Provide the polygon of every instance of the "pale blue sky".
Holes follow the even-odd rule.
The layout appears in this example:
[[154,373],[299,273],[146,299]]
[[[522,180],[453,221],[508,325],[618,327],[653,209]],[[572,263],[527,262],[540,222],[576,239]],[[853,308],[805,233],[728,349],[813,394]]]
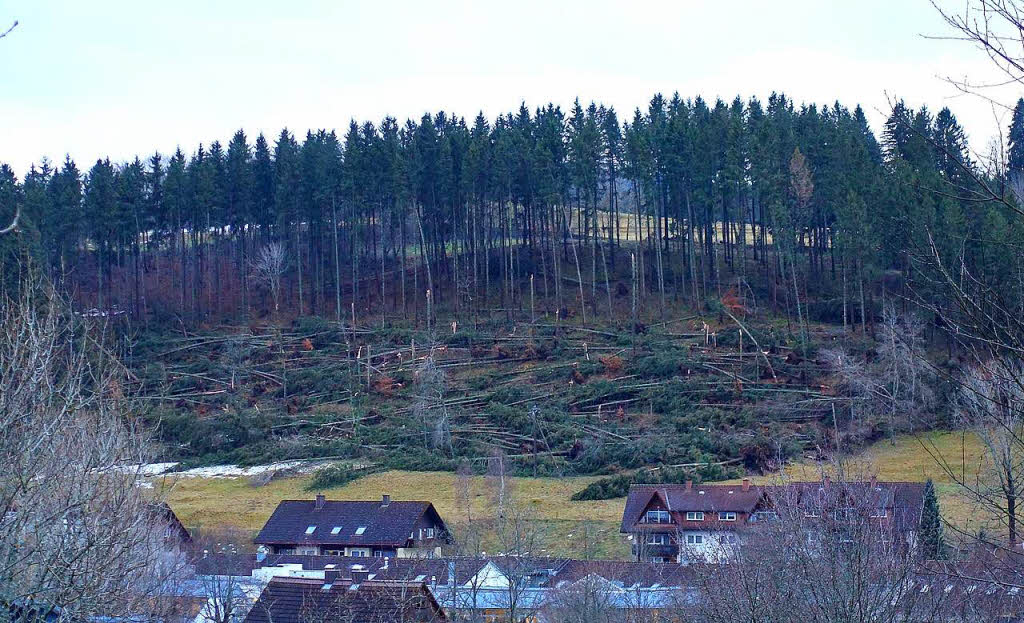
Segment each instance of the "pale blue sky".
[[59,162],[69,152],[83,170],[102,155],[119,161],[181,146],[186,151],[218,138],[225,143],[236,128],[276,135],[284,125],[300,133],[320,126],[344,131],[350,118],[378,121],[387,114],[403,119],[442,109],[471,118],[481,109],[489,116],[516,109],[524,99],[531,108],[550,100],[567,108],[575,97],[614,105],[623,118],[658,92],[707,97],[766,96],[773,90],[784,91],[799,101],[862,103],[878,131],[890,95],[902,97],[913,107],[926,102],[934,111],[948,104],[966,126],[974,149],[983,150],[997,128],[989,104],[960,95],[939,76],[988,75],[988,61],[965,44],[923,39],[921,35],[948,32],[927,0],[667,2],[541,1],[500,2],[404,2],[112,1],[0,1],[0,21],[20,20],[20,26],[0,44],[0,158],[21,173],[43,156]]

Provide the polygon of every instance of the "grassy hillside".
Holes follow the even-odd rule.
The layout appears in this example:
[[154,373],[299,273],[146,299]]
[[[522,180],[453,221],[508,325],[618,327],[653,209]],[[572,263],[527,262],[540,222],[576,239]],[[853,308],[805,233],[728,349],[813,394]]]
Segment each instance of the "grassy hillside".
[[[573,544],[587,531],[592,535],[595,555],[625,559],[629,554],[628,544],[618,533],[624,499],[577,502],[569,501],[573,493],[594,481],[595,477],[567,477],[563,478],[512,478],[514,495],[541,524],[546,536],[546,553],[553,555],[579,555]],[[185,478],[163,481],[170,489],[169,501],[186,526],[208,529],[233,528],[250,535],[258,531],[281,499],[307,499],[313,494],[305,490],[311,476],[296,476],[273,480],[264,486],[254,487],[245,478]],[[981,449],[976,437],[942,432],[900,437],[893,443],[882,441],[851,457],[851,469],[874,471],[883,480],[922,480],[931,478],[935,481],[944,518],[959,528],[974,530],[980,527],[970,505],[960,498],[949,478],[938,466],[928,451],[940,451],[949,461],[964,455],[968,471],[978,464]],[[457,503],[456,476],[449,472],[388,471],[367,476],[343,486],[324,491],[332,499],[375,499],[386,493],[397,499],[425,499],[433,502],[441,514],[457,528],[466,521],[466,511]],[[471,478],[471,510],[474,520],[489,522],[495,519],[495,507],[489,496],[485,477]],[[789,477],[810,480],[821,478],[821,465],[800,461],[787,468]],[[764,483],[777,481],[777,476],[761,476],[753,480]],[[495,547],[492,534],[484,546]]]
[[[586,477],[566,478],[513,478],[512,490],[518,504],[528,509],[528,513],[538,521],[546,544],[544,555],[579,555],[569,543],[580,539],[585,532],[590,535],[595,556],[610,558],[628,557],[629,547],[618,533],[622,510],[622,499],[590,502],[569,502],[569,496],[595,479]],[[273,480],[264,486],[255,487],[246,478],[184,478],[162,481],[170,489],[169,502],[186,526],[209,530],[233,529],[249,537],[260,528],[281,499],[310,499],[313,494],[305,490],[310,476],[296,476]],[[324,491],[331,499],[377,499],[386,492],[396,499],[421,499],[431,501],[446,520],[458,527],[467,520],[466,511],[457,503],[456,476],[449,472],[416,472],[388,471],[367,476],[343,486]],[[484,477],[475,477],[470,480],[471,517],[489,528],[496,515]],[[496,547],[493,530],[489,530],[483,546],[494,551]]]

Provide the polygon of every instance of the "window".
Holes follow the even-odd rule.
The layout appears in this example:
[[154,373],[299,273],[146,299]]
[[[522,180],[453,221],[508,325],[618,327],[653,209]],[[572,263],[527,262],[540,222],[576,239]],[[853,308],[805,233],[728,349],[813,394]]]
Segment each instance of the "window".
[[307,535],[311,535],[315,532],[316,528],[315,524],[310,526],[309,525],[305,531],[306,536]]
[[721,521],[736,521],[736,512],[718,512],[718,519]]
[[655,556],[649,558],[650,562],[655,563],[663,563],[667,562],[665,557],[661,556]]
[[855,516],[855,512],[853,508],[843,507],[845,508],[839,508],[834,511],[834,516],[835,520],[840,521],[848,521],[852,520]]
[[331,535],[337,535],[341,532],[342,526],[334,526],[331,531]]
[[664,533],[651,533],[647,535],[647,544],[656,545],[669,545],[669,535]]
[[361,535],[365,533],[366,527],[365,526],[361,526],[356,529],[354,534],[357,535]]
[[384,552],[381,550],[374,550],[374,557],[378,558],[382,558],[384,556]]
[[724,534],[720,536],[720,542],[723,544],[737,544],[737,535],[733,534]]
[[352,549],[349,553],[349,557],[368,557],[366,550],[356,549]]
[[821,516],[821,512],[819,508],[813,507],[815,508],[810,508],[805,511],[804,516],[807,518],[817,518]]
[[426,533],[425,538],[428,539],[433,539],[435,536],[435,529],[432,527],[426,529]]
[[757,511],[751,518],[753,522],[759,522],[773,521],[778,519],[778,514],[774,511]]
[[666,510],[648,510],[645,515],[645,523],[671,523],[669,512]]
[[887,517],[887,508],[877,508],[871,512],[871,518],[883,518]]
[[686,541],[688,545],[700,545],[704,543],[704,535],[700,534],[686,534]]
[[322,554],[329,556],[343,556],[344,554],[343,550],[335,549],[325,549]]
[[704,512],[700,511],[687,511],[686,514],[686,521],[704,521]]

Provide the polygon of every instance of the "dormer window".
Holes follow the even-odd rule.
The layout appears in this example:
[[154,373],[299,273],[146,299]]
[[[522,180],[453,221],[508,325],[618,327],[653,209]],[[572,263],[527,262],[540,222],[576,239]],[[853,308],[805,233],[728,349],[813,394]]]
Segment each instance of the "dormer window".
[[704,512],[700,511],[687,511],[686,514],[686,521],[704,521]]
[[644,522],[647,523],[671,523],[670,515],[667,510],[649,510],[645,513]]
[[307,535],[312,535],[315,531],[317,526],[313,525],[309,525],[305,531],[306,536]]

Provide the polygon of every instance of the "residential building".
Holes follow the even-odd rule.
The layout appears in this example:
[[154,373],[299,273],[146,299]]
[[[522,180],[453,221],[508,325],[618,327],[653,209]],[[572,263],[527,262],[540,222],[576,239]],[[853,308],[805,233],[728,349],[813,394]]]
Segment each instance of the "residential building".
[[441,546],[449,536],[444,522],[430,502],[420,501],[392,501],[387,494],[377,501],[331,501],[318,494],[313,500],[288,500],[282,501],[254,540],[264,553],[277,554],[328,555],[359,557],[429,557],[439,555]]
[[874,480],[834,484],[827,478],[819,482],[798,482],[774,486],[758,486],[745,479],[739,484],[693,485],[692,481],[682,485],[634,485],[630,489],[625,506],[620,530],[632,539],[632,552],[636,560],[654,562],[721,562],[727,560],[749,531],[778,517],[781,512],[792,513],[807,520],[808,529],[815,529],[814,519],[826,516],[832,520],[854,519],[854,515],[867,514],[869,520],[891,531],[908,547],[914,548],[923,506],[923,483],[881,482]]
[[[357,573],[365,580],[355,582],[363,587],[368,582],[424,584],[449,620],[475,620],[487,623],[504,623],[514,614],[518,621],[544,623],[561,621],[559,614],[581,601],[600,603],[602,608],[616,610],[624,621],[675,621],[669,616],[684,602],[692,602],[695,594],[689,588],[691,567],[633,562],[523,557],[459,557],[426,559],[350,558],[326,556],[270,555],[211,555],[197,562],[197,574],[236,574],[239,583],[260,582],[266,586],[283,578],[306,581],[309,587],[327,583],[327,578],[337,577],[345,579]],[[331,617],[332,611],[327,610],[317,613],[307,613],[307,619],[319,621]],[[258,612],[246,623],[262,623]],[[263,601],[271,603],[272,592]]]
[[369,579],[369,572],[361,568],[352,568],[348,572],[332,569],[325,570],[324,579],[292,577],[278,577],[271,579],[245,618],[245,623],[312,623],[334,621],[349,623],[427,623],[448,621],[447,617],[423,581]]

